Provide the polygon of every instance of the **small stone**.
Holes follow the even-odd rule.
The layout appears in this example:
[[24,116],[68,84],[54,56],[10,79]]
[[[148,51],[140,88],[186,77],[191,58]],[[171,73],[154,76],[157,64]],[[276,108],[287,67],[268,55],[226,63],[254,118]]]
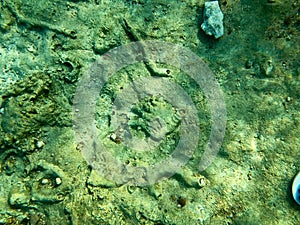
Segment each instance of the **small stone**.
[[43,180],[42,178],[41,184],[44,185],[48,184],[49,182],[49,180],[45,178]]
[[57,186],[61,184],[62,182],[61,178],[59,177],[58,176],[55,180],[55,182]]
[[200,178],[198,182],[200,188],[203,188],[206,184],[205,179],[204,178]]
[[292,185],[292,196],[293,194],[294,199],[297,203],[298,204],[300,205],[300,171],[295,177],[293,182]]
[[211,35],[215,37],[216,39],[221,37],[224,33],[223,18],[224,17],[219,5],[218,1],[213,1],[209,2],[205,2],[204,13],[204,21],[201,26],[202,30],[208,35]]
[[115,133],[114,133],[110,135],[110,138],[112,141],[116,140],[117,136]]
[[180,208],[184,207],[186,205],[187,201],[185,198],[181,197],[180,196],[177,200],[177,207]]
[[37,148],[41,148],[46,144],[42,141],[37,141],[36,146]]

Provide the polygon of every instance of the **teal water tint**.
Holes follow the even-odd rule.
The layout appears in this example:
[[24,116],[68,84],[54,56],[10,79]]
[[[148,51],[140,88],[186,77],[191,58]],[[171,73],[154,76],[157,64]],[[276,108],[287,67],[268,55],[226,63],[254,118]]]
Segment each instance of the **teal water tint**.
[[[220,0],[219,4],[224,16],[225,35],[217,40],[204,34],[200,27],[203,20],[203,0],[170,1],[160,0],[111,1],[107,0],[65,0],[45,1],[12,0],[0,2],[1,11],[0,16],[0,125],[0,224],[238,224],[300,224],[300,206],[292,199],[291,188],[293,177],[299,172],[300,142],[299,138],[300,128],[300,65],[299,2],[287,0]],[[223,91],[227,109],[227,127],[225,137],[218,156],[205,171],[199,172],[198,165],[210,131],[210,117],[207,102],[200,88],[179,71],[173,77],[191,97],[198,111],[201,135],[198,148],[187,165],[172,177],[151,186],[143,187],[120,185],[101,176],[86,163],[80,151],[82,146],[75,144],[72,116],[73,98],[80,79],[87,71],[98,56],[117,46],[140,40],[159,40],[179,44],[191,50],[204,60],[213,72]],[[155,151],[135,154],[134,150],[124,147],[122,138],[110,130],[110,118],[109,111],[113,100],[126,84],[141,76],[169,76],[167,70],[174,71],[173,67],[157,64],[157,71],[143,63],[126,67],[117,73],[107,85],[98,102],[96,115],[97,125],[101,131],[100,135],[118,158],[131,165],[148,165],[167,158],[178,139],[177,127],[180,116],[165,99],[148,98],[132,109],[130,128],[140,138],[151,137],[151,121],[159,113],[166,114],[165,118],[168,137]]]

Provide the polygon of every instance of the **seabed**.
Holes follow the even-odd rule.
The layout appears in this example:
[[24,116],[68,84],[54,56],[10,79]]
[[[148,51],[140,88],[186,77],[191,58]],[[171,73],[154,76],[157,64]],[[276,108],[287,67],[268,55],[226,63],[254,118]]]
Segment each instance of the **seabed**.
[[[0,224],[62,224],[83,224],[120,225],[134,224],[157,225],[161,224],[188,225],[200,224],[211,225],[291,225],[300,224],[300,207],[294,200],[292,194],[292,184],[294,177],[300,170],[300,3],[296,0],[220,0],[219,4],[224,16],[224,35],[217,39],[207,35],[202,31],[204,0],[173,1],[161,0],[55,0],[51,1],[43,0],[2,0],[0,4],[0,205]],[[76,141],[76,122],[73,116],[77,112],[75,99],[79,84],[98,58],[113,48],[137,41],[158,40],[183,46],[198,56],[211,70],[222,91],[226,108],[226,131],[217,155],[205,170],[199,170],[199,164],[211,132],[211,118],[209,100],[203,91],[189,76],[173,66],[155,62],[133,64],[119,70],[106,82],[95,103],[93,114],[99,135],[98,139],[116,159],[133,168],[151,166],[168,158],[180,140],[180,122],[185,112],[177,109],[162,97],[153,95],[138,100],[119,122],[125,129],[117,129],[111,125],[115,114],[112,106],[116,97],[126,90],[126,85],[143,77],[173,80],[191,97],[198,114],[200,132],[197,148],[184,166],[169,177],[147,185],[108,179],[97,172],[97,166],[90,163],[83,152],[85,145]],[[136,136],[134,147],[145,147],[142,143],[147,143],[155,148],[145,151],[136,151],[125,138]],[[81,100],[90,105],[88,98]]]

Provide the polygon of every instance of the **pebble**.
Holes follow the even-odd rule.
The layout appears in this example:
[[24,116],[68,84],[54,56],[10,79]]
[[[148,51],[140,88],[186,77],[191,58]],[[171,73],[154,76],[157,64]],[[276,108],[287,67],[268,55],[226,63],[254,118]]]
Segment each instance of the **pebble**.
[[46,179],[42,179],[41,184],[43,184],[44,185],[49,183],[49,180],[45,178]]
[[204,178],[200,178],[198,181],[199,187],[201,188],[205,186],[206,184],[205,179]]
[[41,148],[46,144],[42,141],[37,141],[36,146],[37,148]]
[[300,205],[300,172],[295,176],[292,186],[292,192],[294,200]]
[[55,180],[56,185],[60,185],[62,182],[61,178],[59,177],[58,176]]

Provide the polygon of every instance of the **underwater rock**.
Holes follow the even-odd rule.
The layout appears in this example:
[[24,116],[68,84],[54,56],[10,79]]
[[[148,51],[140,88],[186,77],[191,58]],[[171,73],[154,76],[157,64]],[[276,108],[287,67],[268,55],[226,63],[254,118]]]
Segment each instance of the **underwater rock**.
[[10,149],[0,154],[0,170],[2,173],[3,171],[5,175],[10,176],[14,174],[15,175],[18,177],[22,177],[26,175],[26,166],[29,162],[27,157],[21,152],[19,152],[15,149]]
[[29,206],[30,198],[29,192],[26,188],[24,184],[20,182],[19,182],[15,184],[14,185],[11,189],[9,194],[9,198],[8,201],[11,206],[18,208],[22,208],[27,207]]
[[300,172],[295,176],[292,186],[292,193],[295,201],[300,205]]
[[34,178],[34,183],[27,183],[30,188],[31,201],[34,202],[47,203],[49,204],[54,203],[62,202],[70,190],[70,181],[61,169],[57,166],[49,163],[43,160],[42,160],[30,171],[30,175]]
[[104,177],[100,176],[100,175],[96,170],[92,170],[90,175],[87,181],[87,184],[92,187],[96,187],[109,188],[117,187],[117,184],[112,181],[109,180]]
[[204,13],[204,21],[201,26],[202,30],[208,35],[211,35],[215,37],[216,39],[221,37],[224,33],[223,18],[223,14],[219,6],[218,1],[214,1],[210,2],[205,2]]

